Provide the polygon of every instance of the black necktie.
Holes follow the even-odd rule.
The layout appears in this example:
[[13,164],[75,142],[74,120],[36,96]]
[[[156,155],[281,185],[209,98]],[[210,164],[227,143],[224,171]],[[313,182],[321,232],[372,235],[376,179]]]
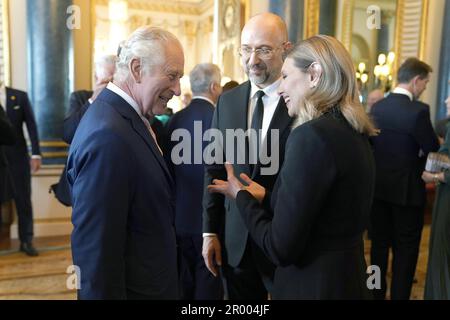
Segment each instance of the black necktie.
[[256,92],[257,100],[255,108],[253,113],[251,125],[251,129],[255,130],[256,132],[256,141],[251,141],[251,143],[256,143],[256,148],[252,147],[250,146],[251,151],[256,149],[256,161],[259,157],[259,151],[261,143],[261,135],[260,130],[261,132],[262,127],[264,112],[264,106],[263,101],[262,99],[265,94],[264,91],[260,90]]

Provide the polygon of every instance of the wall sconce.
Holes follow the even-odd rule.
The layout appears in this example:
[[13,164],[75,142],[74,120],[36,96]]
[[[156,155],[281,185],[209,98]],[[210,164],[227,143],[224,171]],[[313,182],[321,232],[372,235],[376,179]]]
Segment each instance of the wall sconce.
[[359,63],[358,68],[356,74],[356,78],[361,80],[364,86],[367,83],[368,79],[368,75],[366,71],[366,66],[364,62],[360,62],[362,63]]
[[386,92],[390,90],[392,83],[392,69],[395,58],[395,52],[389,52],[387,56],[382,53],[378,56],[378,64],[374,68],[374,74],[376,78],[376,86],[382,89]]

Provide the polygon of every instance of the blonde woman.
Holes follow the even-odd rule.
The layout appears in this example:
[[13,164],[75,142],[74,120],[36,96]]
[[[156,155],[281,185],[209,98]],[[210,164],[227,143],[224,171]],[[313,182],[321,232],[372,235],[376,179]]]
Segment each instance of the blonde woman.
[[277,267],[275,275],[273,299],[364,299],[372,297],[366,286],[366,266],[363,253],[362,233],[366,226],[373,196],[374,184],[374,162],[368,137],[376,132],[359,102],[354,69],[350,56],[341,43],[331,37],[318,35],[301,42],[289,54],[282,68],[282,82],[279,91],[286,103],[290,115],[297,118],[295,126],[287,142],[285,160],[272,193],[245,175],[241,175],[244,185],[234,176],[231,165],[227,165],[228,181],[215,180],[209,187],[210,192],[218,192],[236,200],[238,207],[252,237]]

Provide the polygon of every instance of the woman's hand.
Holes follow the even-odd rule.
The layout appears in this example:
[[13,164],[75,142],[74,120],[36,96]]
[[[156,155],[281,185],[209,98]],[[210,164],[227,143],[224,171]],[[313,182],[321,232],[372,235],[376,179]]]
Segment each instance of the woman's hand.
[[264,198],[265,194],[265,188],[252,180],[244,173],[241,174],[240,177],[249,186],[244,186],[234,174],[233,166],[229,163],[225,163],[225,166],[227,174],[227,181],[219,180],[213,180],[213,185],[208,185],[208,191],[214,193],[220,193],[230,198],[235,199],[239,191],[244,190],[248,191],[254,197],[261,203]]
[[445,181],[444,180],[444,176],[443,172],[439,173],[433,173],[426,171],[424,171],[422,175],[422,179],[427,183],[435,182],[434,183]]

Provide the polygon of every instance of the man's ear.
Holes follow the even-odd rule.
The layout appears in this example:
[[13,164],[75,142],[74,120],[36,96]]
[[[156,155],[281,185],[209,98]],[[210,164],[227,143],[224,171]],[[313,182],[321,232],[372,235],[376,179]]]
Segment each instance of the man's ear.
[[129,66],[131,74],[133,78],[136,83],[140,83],[141,81],[141,69],[142,71],[141,63],[140,59],[135,58],[133,59],[132,59]]
[[288,52],[292,49],[293,45],[290,41],[288,41],[283,44],[283,51],[282,56],[284,61],[287,57]]
[[320,64],[318,63],[313,63],[310,68],[310,82],[311,88],[315,88],[317,86],[320,79],[322,75],[322,68]]

